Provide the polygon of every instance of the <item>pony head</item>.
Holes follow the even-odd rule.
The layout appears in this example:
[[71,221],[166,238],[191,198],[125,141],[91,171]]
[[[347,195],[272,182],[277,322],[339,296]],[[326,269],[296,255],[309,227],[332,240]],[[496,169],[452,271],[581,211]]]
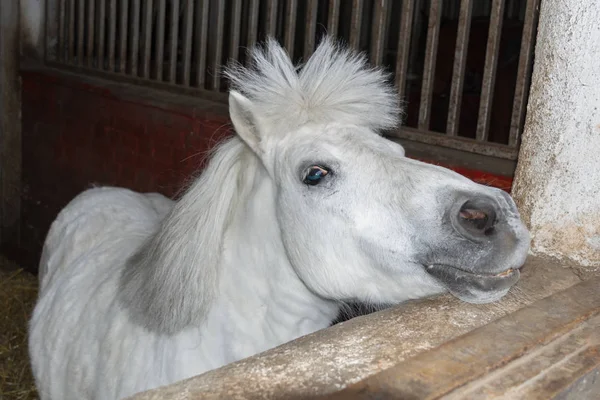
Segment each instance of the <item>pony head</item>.
[[402,146],[381,137],[382,130],[397,128],[402,112],[398,96],[383,70],[369,67],[365,58],[344,48],[326,36],[305,65],[296,67],[276,40],[268,39],[265,45],[251,50],[249,66],[233,65],[225,72],[231,83],[229,102],[231,119],[238,135],[260,161],[275,186],[275,210],[287,256],[300,279],[314,292],[327,299],[381,303],[393,303],[448,291],[466,302],[481,303],[498,300],[516,283],[529,249],[529,235],[510,196],[503,191],[478,184],[450,170],[406,158]]

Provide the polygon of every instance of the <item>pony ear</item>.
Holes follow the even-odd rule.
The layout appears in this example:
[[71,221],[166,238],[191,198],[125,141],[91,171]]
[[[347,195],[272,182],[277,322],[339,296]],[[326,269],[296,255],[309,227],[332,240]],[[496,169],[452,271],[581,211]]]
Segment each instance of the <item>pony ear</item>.
[[240,93],[236,91],[232,90],[229,95],[229,109],[230,117],[236,132],[239,136],[255,153],[260,154],[260,132],[258,119],[253,111],[252,102]]

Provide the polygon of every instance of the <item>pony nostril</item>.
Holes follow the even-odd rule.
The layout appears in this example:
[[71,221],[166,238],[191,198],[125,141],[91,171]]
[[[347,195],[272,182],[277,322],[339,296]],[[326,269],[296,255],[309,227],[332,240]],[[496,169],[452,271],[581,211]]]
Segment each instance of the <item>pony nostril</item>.
[[478,199],[476,200],[469,200],[463,204],[459,211],[457,221],[459,226],[469,234],[477,237],[491,235],[494,231],[494,225],[496,221],[496,214],[494,206],[489,201]]
[[460,213],[461,218],[466,220],[473,224],[476,229],[483,230],[487,224],[489,220],[488,215],[484,212],[480,210],[470,209],[466,208],[462,209],[462,207]]

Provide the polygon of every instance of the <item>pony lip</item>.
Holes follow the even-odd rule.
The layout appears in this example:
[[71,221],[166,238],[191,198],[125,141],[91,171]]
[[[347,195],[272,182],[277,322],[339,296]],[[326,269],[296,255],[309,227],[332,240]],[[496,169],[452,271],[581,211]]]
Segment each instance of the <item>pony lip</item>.
[[481,274],[470,272],[460,268],[442,264],[433,264],[426,267],[426,271],[443,285],[449,289],[452,293],[461,292],[463,288],[485,292],[495,292],[507,289],[511,287],[519,280],[520,272],[518,268],[511,268],[496,274]]
[[477,277],[488,278],[492,278],[496,277],[505,278],[512,276],[514,274],[519,272],[519,268],[509,268],[501,272],[493,274],[493,273],[488,274],[482,273],[476,273],[457,267],[445,264],[432,264],[425,267],[428,272],[432,269],[437,268],[451,268],[459,271],[464,274],[471,275]]
[[508,269],[498,274],[497,274],[493,276],[500,277],[507,277],[511,275],[515,272],[515,269],[511,268]]

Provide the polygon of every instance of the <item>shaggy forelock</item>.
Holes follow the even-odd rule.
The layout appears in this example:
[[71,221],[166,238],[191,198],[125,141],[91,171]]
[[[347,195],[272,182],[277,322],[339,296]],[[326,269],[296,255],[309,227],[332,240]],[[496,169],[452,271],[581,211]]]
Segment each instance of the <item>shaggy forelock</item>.
[[397,93],[389,81],[389,75],[379,68],[370,67],[364,55],[356,53],[342,46],[329,37],[324,37],[315,52],[303,66],[294,66],[287,53],[276,40],[269,38],[264,45],[252,48],[249,53],[249,66],[245,67],[238,63],[233,63],[224,71],[230,82],[230,88],[244,94],[252,103],[256,114],[261,116],[267,127],[275,130],[283,125],[297,127],[309,122],[317,123],[338,122],[369,127],[376,131],[394,128],[399,124],[402,111]]

